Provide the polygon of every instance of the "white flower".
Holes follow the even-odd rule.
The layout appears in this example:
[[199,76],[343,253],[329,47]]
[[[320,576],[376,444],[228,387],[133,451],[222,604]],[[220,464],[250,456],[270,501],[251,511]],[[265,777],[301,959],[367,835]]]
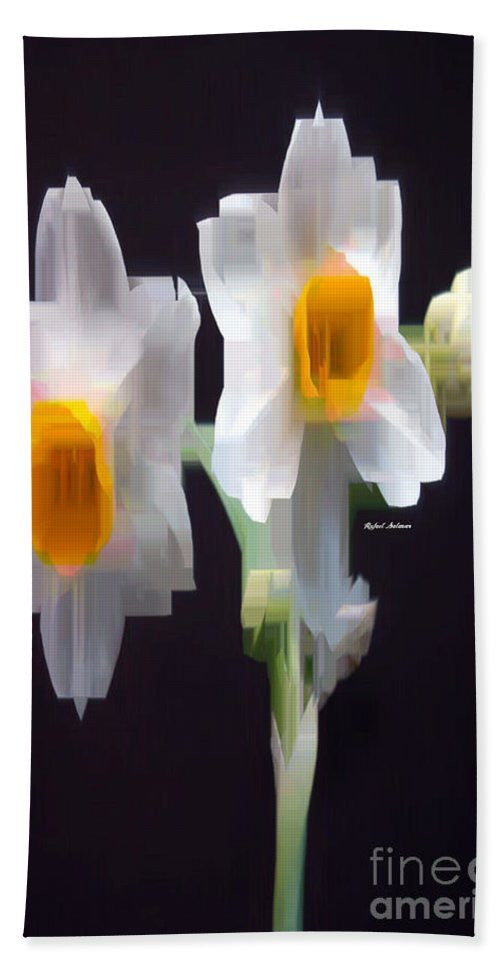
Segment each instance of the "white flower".
[[444,472],[445,438],[429,378],[421,360],[398,332],[398,288],[400,267],[401,205],[398,182],[377,180],[373,158],[352,158],[342,119],[324,119],[319,105],[314,120],[297,120],[277,193],[231,195],[220,202],[220,216],[199,223],[202,272],[212,311],[225,340],[224,388],[216,416],[213,469],[226,493],[240,500],[251,519],[266,522],[271,508],[292,498],[291,551],[282,566],[295,567],[300,611],[316,642],[316,695],[329,694],[340,676],[367,651],[375,614],[366,582],[349,577],[349,483],[362,480],[377,483],[387,503],[404,507],[418,502],[421,482],[439,480]]
[[416,503],[422,482],[440,479],[444,470],[445,440],[427,373],[420,359],[398,332],[398,285],[400,269],[401,203],[398,182],[378,182],[372,158],[352,158],[342,119],[324,119],[319,107],[314,120],[297,120],[277,194],[234,195],[220,201],[220,216],[199,223],[202,270],[211,308],[225,341],[224,389],[217,412],[213,468],[227,494],[239,498],[251,518],[265,522],[273,499],[292,497],[297,478],[304,427],[324,424],[344,444],[361,478],[378,484],[387,502],[401,507]]
[[437,295],[431,300],[424,321],[424,329],[425,337],[423,351],[429,356],[428,365],[440,411],[448,416],[463,417],[471,414],[471,331],[472,309],[472,272],[469,268],[456,274],[450,290]]
[[40,611],[43,648],[56,695],[73,698],[81,715],[89,697],[102,698],[107,694],[121,644],[125,615],[166,615],[171,611],[171,591],[193,587],[191,528],[181,481],[180,438],[185,420],[193,415],[194,375],[194,341],[200,318],[196,301],[184,283],[167,278],[128,279],[118,241],[106,209],[71,176],[63,189],[49,189],[43,202],[36,239],[36,301],[31,304],[33,555],[33,611]]
[[429,328],[431,340],[444,344],[454,344],[461,342],[466,346],[470,344],[471,330],[472,298],[472,270],[468,268],[456,274],[452,284],[450,290],[433,297],[429,305],[424,322],[425,326]]

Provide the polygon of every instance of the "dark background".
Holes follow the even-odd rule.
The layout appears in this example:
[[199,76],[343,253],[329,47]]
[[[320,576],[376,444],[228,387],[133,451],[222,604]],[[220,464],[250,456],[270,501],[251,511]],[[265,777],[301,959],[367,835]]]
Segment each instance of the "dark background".
[[[313,116],[318,97],[327,116],[343,116],[354,155],[374,155],[379,178],[399,179],[403,202],[403,259],[401,281],[401,323],[421,321],[431,296],[449,286],[456,271],[470,264],[472,39],[442,35],[374,32],[316,32],[133,40],[25,40],[30,261],[33,272],[35,228],[45,191],[74,173],[105,204],[116,229],[129,274],[180,274],[196,292],[202,289],[195,221],[217,213],[218,198],[230,192],[276,190],[295,116]],[[274,791],[269,745],[269,696],[265,668],[242,655],[240,622],[240,556],[233,534],[207,477],[190,469],[185,478],[195,549],[197,593],[174,595],[174,614],[166,619],[127,619],[121,653],[106,702],[90,701],[81,724],[71,702],[55,699],[43,658],[38,617],[34,618],[31,830],[25,934],[32,935],[268,930],[271,926],[274,849]],[[358,514],[354,536],[354,563],[380,600],[371,651],[356,674],[340,685],[320,717],[318,768],[311,802],[305,896],[305,930],[416,930],[471,934],[473,920],[377,921],[370,916],[370,900],[379,895],[462,896],[472,892],[465,868],[475,853],[475,724],[470,421],[448,421],[445,481],[425,486],[417,509],[377,513],[376,519],[412,521],[411,532],[368,532],[362,526],[374,513]],[[200,297],[202,324],[196,347],[196,416],[213,421],[222,385],[222,342],[204,296]],[[416,855],[426,864],[423,888],[408,874],[406,887],[373,886],[370,856],[376,845],[394,848],[394,857]],[[430,863],[443,854],[456,858],[465,869],[456,886],[438,887],[430,877]]]

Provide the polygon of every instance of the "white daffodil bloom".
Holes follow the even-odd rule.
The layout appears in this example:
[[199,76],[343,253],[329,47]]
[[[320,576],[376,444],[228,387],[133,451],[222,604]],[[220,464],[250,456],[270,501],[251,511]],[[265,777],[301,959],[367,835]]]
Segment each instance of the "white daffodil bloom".
[[219,216],[199,223],[202,272],[212,311],[225,340],[224,388],[216,415],[213,469],[226,493],[240,499],[250,518],[266,522],[272,505],[292,498],[292,540],[301,612],[316,641],[318,673],[317,695],[330,693],[338,678],[367,651],[374,614],[367,583],[349,577],[349,483],[361,480],[378,485],[387,503],[403,507],[417,503],[421,482],[439,480],[444,473],[445,437],[427,372],[419,356],[398,331],[398,294],[402,219],[399,187],[396,181],[377,181],[373,158],[353,158],[342,119],[324,119],[319,105],[314,120],[297,120],[277,193],[232,195],[221,200]]
[[106,697],[120,648],[126,615],[165,615],[171,612],[171,591],[193,588],[191,526],[181,482],[180,439],[185,420],[194,416],[194,341],[199,322],[198,304],[184,283],[167,278],[128,279],[118,241],[106,209],[71,176],[63,189],[50,189],[45,196],[37,230],[35,263],[36,299],[31,305],[33,596],[33,611],[40,611],[43,647],[53,687],[59,697],[73,698],[81,716],[88,698]]
[[444,470],[445,438],[424,364],[398,332],[398,286],[400,270],[401,203],[398,182],[377,181],[373,158],[352,158],[342,119],[324,119],[319,106],[314,120],[297,120],[276,194],[234,195],[220,201],[220,216],[199,223],[202,270],[211,308],[225,341],[224,391],[217,412],[213,469],[227,493],[240,499],[252,519],[266,521],[273,498],[290,498],[296,485],[304,428],[326,423],[332,436],[344,444],[362,480],[377,483],[389,504],[406,507],[418,501],[421,482],[440,479]]

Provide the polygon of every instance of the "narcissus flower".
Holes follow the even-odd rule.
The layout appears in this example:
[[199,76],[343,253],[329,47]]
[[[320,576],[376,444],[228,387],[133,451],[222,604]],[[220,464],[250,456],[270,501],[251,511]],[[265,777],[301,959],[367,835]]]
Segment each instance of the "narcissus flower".
[[182,280],[127,278],[119,243],[105,208],[71,176],[63,189],[50,189],[45,196],[38,225],[35,260],[36,300],[31,303],[33,600],[33,611],[40,611],[43,646],[52,683],[58,696],[73,698],[81,715],[88,698],[105,698],[120,649],[125,615],[169,615],[172,591],[193,587],[191,528],[181,481],[180,440],[185,420],[193,417],[194,371],[194,341],[200,318],[196,301]]
[[360,480],[377,484],[389,505],[407,506],[418,502],[421,482],[439,480],[444,472],[445,436],[425,366],[398,331],[398,293],[402,215],[398,182],[377,180],[373,158],[353,158],[342,119],[324,119],[319,105],[314,120],[297,120],[277,193],[232,195],[221,200],[219,216],[200,222],[200,254],[204,280],[213,314],[224,337],[224,388],[216,415],[213,469],[226,493],[240,500],[252,520],[266,522],[272,505],[292,498],[292,541],[301,613],[314,637],[318,660],[318,694],[329,693],[343,670],[338,663],[342,642],[355,662],[366,651],[374,615],[366,582],[349,578],[349,484]]
[[426,360],[441,413],[460,418],[471,414],[471,330],[472,308],[472,273],[470,267],[456,274],[449,291],[439,294],[431,300],[424,321],[424,337],[423,354],[429,358]]
[[423,324],[429,327],[431,339],[442,344],[455,344],[461,342],[465,346],[470,345],[471,331],[472,297],[472,270],[468,268],[456,274],[450,289],[432,298]]
[[428,376],[421,361],[398,332],[398,286],[400,270],[401,203],[398,182],[377,180],[373,159],[352,157],[342,119],[324,119],[319,106],[314,120],[297,120],[277,194],[233,195],[221,200],[219,217],[200,222],[200,251],[204,280],[214,316],[225,339],[225,380],[216,420],[213,468],[226,492],[240,499],[252,519],[266,521],[273,498],[290,498],[295,488],[305,427],[324,425],[345,446],[362,480],[377,483],[389,504],[408,506],[418,501],[421,482],[440,479],[444,469],[445,439]]

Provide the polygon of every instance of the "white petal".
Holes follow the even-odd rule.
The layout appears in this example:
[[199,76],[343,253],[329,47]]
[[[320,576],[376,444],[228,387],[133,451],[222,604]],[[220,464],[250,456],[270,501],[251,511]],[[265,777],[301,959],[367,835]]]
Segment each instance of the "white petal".
[[[273,557],[268,567],[295,571],[295,564],[293,542],[292,500],[274,500],[272,506],[269,518],[268,525],[271,535],[271,550]],[[267,566],[264,561],[263,567]]]
[[221,332],[225,337],[236,339],[243,339],[248,338],[252,335],[253,329],[252,321],[242,306],[232,297],[228,288],[225,284],[219,260],[219,219],[213,218],[198,223],[199,235],[199,248],[203,279],[212,311]]
[[306,120],[296,121],[291,141],[287,153],[280,182],[278,210],[283,220],[291,258],[318,258],[324,245],[345,237],[348,229],[342,202],[342,191],[350,171],[351,156],[343,120],[335,119],[319,124]]
[[472,273],[470,268],[456,274],[451,287],[449,291],[441,293],[432,298],[426,313],[424,325],[431,341],[443,344],[452,344],[457,341],[469,343],[470,339],[472,304]]
[[324,116],[321,103],[322,102],[318,101],[314,118],[314,124],[320,124],[324,123]]
[[293,261],[311,260],[321,262],[327,245],[343,253],[356,272],[369,277],[373,291],[376,321],[381,331],[396,333],[398,324],[398,285],[400,269],[401,226],[402,222],[400,193],[398,183],[377,181],[374,162],[372,158],[352,158],[343,121],[339,119],[329,119],[321,122],[303,120],[296,123],[284,166],[280,187],[278,212],[283,225],[284,245]]
[[130,580],[125,581],[123,591],[124,610],[127,616],[140,617],[166,617],[172,614],[172,593],[168,587],[153,587],[151,583],[151,569],[153,565],[152,556],[146,560],[141,560],[140,566],[134,573],[127,576]]
[[[399,280],[401,264],[401,239],[402,217],[400,190],[398,183],[389,181],[365,184],[364,193],[356,189],[354,180],[351,184],[351,190],[356,200],[351,209],[349,239],[338,246],[345,255],[350,265],[360,274],[368,277],[372,288],[376,324],[381,332],[397,335],[399,322]],[[353,159],[354,171],[357,163],[372,159]]]
[[452,339],[460,342],[469,353],[469,361],[470,359],[470,348],[472,317],[472,273],[470,268],[461,272],[456,275],[452,285],[451,289],[456,301],[456,306],[453,321]]
[[293,543],[298,585],[298,597],[301,613],[313,636],[323,633],[332,648],[343,632],[342,625],[337,622],[337,613],[350,596],[352,583],[349,573],[349,482],[359,479],[345,446],[336,439],[330,427],[308,426],[305,431],[297,483],[292,499]]
[[204,280],[213,314],[222,333],[227,339],[242,340],[273,334],[282,340],[290,331],[290,306],[296,281],[293,268],[288,259],[282,235],[281,221],[274,208],[277,196],[256,194],[252,195],[233,195],[221,200],[219,218],[200,223],[200,255]]
[[215,226],[216,240],[215,261],[217,269],[225,284],[235,283],[238,288],[243,284],[252,284],[259,275],[258,257],[255,234],[255,202],[261,196],[249,195],[232,195],[222,199],[220,203],[220,214]]
[[134,424],[136,435],[134,442],[146,456],[154,460],[167,460],[173,445],[178,447],[178,439],[186,419],[194,419],[194,343],[200,319],[197,301],[182,280],[178,280],[179,298],[176,300],[171,279],[135,281],[132,296],[134,301],[141,300],[144,314],[148,319],[148,326],[143,339],[142,355],[135,371],[131,374],[128,382],[132,400],[130,419]]
[[192,568],[185,565],[179,545],[161,513],[152,507],[148,510],[132,513],[132,525],[135,533],[137,546],[135,569],[128,572],[125,588],[124,606],[127,615],[142,616],[165,616],[172,613],[172,591],[194,590]]
[[124,616],[118,575],[109,574],[95,574],[90,571],[83,572],[68,585],[68,581],[61,581],[56,572],[51,571],[51,587],[46,587],[46,595],[41,608],[41,629],[44,652],[50,676],[56,695],[61,698],[104,698],[108,691],[120,649],[124,626]]
[[43,384],[46,398],[84,399],[92,409],[95,402],[114,397],[128,374],[135,366],[142,351],[142,333],[138,327],[123,325],[127,320],[127,313],[96,313],[93,326],[88,319],[83,326],[75,318],[72,325],[62,304],[32,302],[30,306],[31,322],[31,376],[34,381]]
[[70,312],[83,313],[97,309],[115,309],[122,306],[128,295],[128,285],[121,250],[109,216],[101,203],[93,200],[89,189],[83,189],[76,178],[68,177],[65,189],[49,189],[43,203],[37,230],[35,264],[36,286],[36,300],[63,302]]
[[126,461],[128,470],[119,482],[120,489],[126,500],[126,510],[129,533],[128,543],[132,551],[126,564],[127,572],[124,576],[126,614],[169,614],[171,610],[171,591],[176,590],[190,590],[194,588],[193,575],[193,552],[190,520],[185,496],[181,483],[181,468],[178,454],[176,465],[148,460],[137,451],[132,455],[133,463]]
[[264,522],[267,518],[273,498],[287,498],[291,496],[296,482],[304,424],[296,419],[293,403],[293,385],[290,377],[285,377],[276,389],[267,390],[258,395],[242,394],[239,402],[237,395],[224,391],[219,404],[215,427],[215,440],[212,462],[213,471],[228,495],[239,497],[251,519]]
[[74,704],[78,715],[81,721],[82,720],[86,709],[88,700],[85,698],[74,698]]
[[35,297],[37,301],[50,302],[56,302],[57,294],[62,285],[63,262],[61,220],[61,207],[64,188],[51,188],[46,192],[42,206],[37,227],[35,250]]
[[352,158],[343,121],[339,119],[329,119],[322,122],[302,120],[296,123],[284,165],[279,194],[279,211],[283,218],[291,254],[295,257],[317,259],[326,244],[346,254],[360,252],[365,256],[375,257],[383,264],[384,274],[397,279],[399,275],[401,212],[399,189],[396,182],[377,182],[374,161],[370,158]]
[[342,636],[332,649],[323,635],[318,636],[315,643],[315,692],[321,707],[332,693],[338,682],[347,677],[356,669],[369,650],[376,614],[377,605],[375,601],[368,601],[368,586],[359,578],[353,588],[351,599],[361,594],[365,599],[364,603],[354,603],[350,600],[342,606],[337,616],[339,623],[345,625]]
[[45,198],[38,226],[36,250],[36,298],[49,301],[31,303],[32,377],[45,385],[48,397],[84,398],[92,408],[99,401],[113,396],[137,361],[142,350],[142,336],[146,322],[143,304],[131,295],[120,249],[111,221],[101,203],[93,200],[89,189],[82,189],[76,179],[69,178],[65,189],[50,189]]
[[445,463],[445,435],[438,413],[434,396],[427,372],[418,354],[411,349],[402,336],[390,340],[395,351],[384,361],[383,385],[391,398],[371,404],[376,418],[362,422],[343,423],[336,430],[346,443],[356,467],[364,480],[377,483],[398,506],[408,506],[418,499],[420,483],[442,479]]
[[142,470],[143,496],[144,502],[152,504],[160,513],[177,541],[185,569],[192,569],[193,555],[191,526],[186,499],[179,477],[172,466],[151,461],[144,461]]
[[458,296],[463,296],[470,295],[472,291],[472,271],[470,267],[456,274],[451,287],[451,292]]
[[274,288],[286,276],[293,282],[294,274],[293,269],[288,260],[283,238],[282,223],[277,213],[278,195],[249,194],[228,196],[220,201],[220,214],[215,228],[217,243],[217,271],[227,287],[231,298],[248,311],[252,310],[257,317],[262,313],[264,328],[268,325],[267,310],[262,308],[262,284],[266,281]]
[[455,295],[451,292],[444,292],[432,298],[426,313],[424,323],[432,342],[441,343],[450,343],[453,324],[453,320],[457,301]]
[[386,482],[379,482],[379,488],[386,502],[389,506],[400,507],[407,507],[415,505],[418,501],[420,496],[420,481],[414,477],[406,477],[402,476]]
[[175,302],[176,296],[174,281],[172,277],[160,277],[148,276],[144,277],[134,276],[128,276],[129,287],[132,292],[141,286],[141,292],[146,292],[150,300],[163,306],[167,303]]

